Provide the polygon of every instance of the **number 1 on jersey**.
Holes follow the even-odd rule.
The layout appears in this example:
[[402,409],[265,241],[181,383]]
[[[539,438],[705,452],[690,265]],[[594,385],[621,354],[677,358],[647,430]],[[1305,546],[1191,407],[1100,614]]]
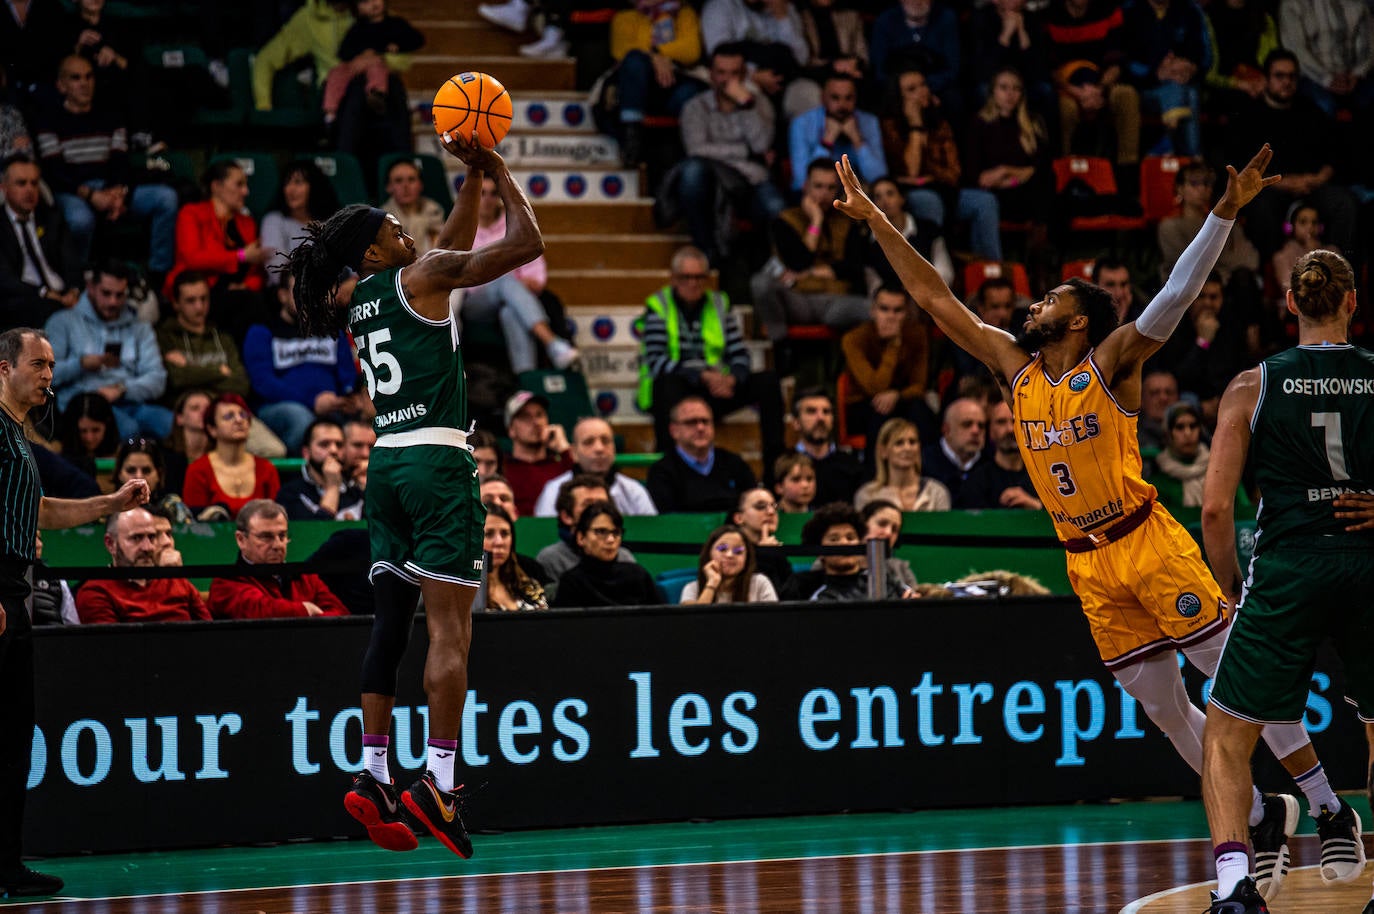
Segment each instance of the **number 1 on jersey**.
[[[391,331],[386,328],[381,328],[371,333],[355,336],[354,340],[370,397],[375,398],[377,394],[392,395],[400,390],[402,378],[402,370],[399,361],[390,353],[383,350],[382,346],[391,340]],[[373,367],[386,370],[386,378],[378,383]]]
[[1311,428],[1323,428],[1325,450],[1333,480],[1342,481],[1350,479],[1345,460],[1341,423],[1341,414],[1337,412],[1314,412],[1311,417]]

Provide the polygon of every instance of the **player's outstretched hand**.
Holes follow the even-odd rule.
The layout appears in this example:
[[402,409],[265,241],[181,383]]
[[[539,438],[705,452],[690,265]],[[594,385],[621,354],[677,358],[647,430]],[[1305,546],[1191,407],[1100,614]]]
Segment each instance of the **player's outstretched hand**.
[[1264,188],[1278,183],[1281,179],[1281,175],[1264,176],[1273,155],[1271,147],[1266,142],[1246,166],[1239,172],[1231,165],[1226,165],[1227,177],[1227,186],[1214,212],[1222,218],[1234,218],[1237,211],[1256,197]]
[[861,183],[854,171],[847,155],[843,155],[840,161],[835,166],[845,193],[845,199],[837,199],[834,203],[835,208],[847,216],[857,221],[865,221],[881,215],[881,212],[863,190]]
[[1349,493],[1338,496],[1333,503],[1335,509],[1335,518],[1355,521],[1344,528],[1349,532],[1374,529],[1374,495],[1358,493]]
[[493,150],[484,147],[473,139],[466,139],[452,132],[440,133],[440,142],[447,151],[470,167],[477,168],[488,174],[492,174],[505,167],[503,158]]

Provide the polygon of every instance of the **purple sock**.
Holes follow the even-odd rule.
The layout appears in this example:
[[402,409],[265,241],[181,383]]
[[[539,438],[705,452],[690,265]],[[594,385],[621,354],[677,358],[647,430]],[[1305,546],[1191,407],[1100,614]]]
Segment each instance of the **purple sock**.
[[1244,842],[1227,842],[1213,847],[1218,880],[1217,899],[1226,899],[1232,895],[1237,884],[1249,874],[1248,848]]

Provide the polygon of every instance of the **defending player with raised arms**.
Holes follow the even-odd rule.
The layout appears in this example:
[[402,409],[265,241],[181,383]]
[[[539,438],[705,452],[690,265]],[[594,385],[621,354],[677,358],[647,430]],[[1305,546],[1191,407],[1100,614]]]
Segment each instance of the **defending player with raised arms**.
[[[345,806],[378,845],[393,850],[411,850],[417,843],[401,812],[401,805],[452,851],[468,858],[473,849],[458,808],[453,769],[466,691],[472,605],[482,574],[484,512],[479,497],[476,464],[466,440],[469,430],[464,372],[456,321],[449,304],[451,290],[489,282],[542,254],[543,242],[530,205],[499,155],[478,145],[443,136],[444,148],[468,165],[466,179],[434,249],[417,258],[414,243],[394,216],[369,206],[348,206],[325,222],[307,225],[307,238],[289,257],[304,332],[331,337],[349,325],[376,414],[377,439],[369,462],[367,519],[373,559],[371,576],[376,596],[376,615],[362,670],[363,746],[366,766],[345,798]],[[398,673],[421,593],[424,597],[429,644],[423,680],[430,708],[427,770],[399,795],[389,773],[389,734]],[[508,217],[503,240],[472,251],[483,176],[494,178]],[[346,307],[339,300],[340,281],[348,268],[361,276]]]
[[[1226,191],[1178,262],[1162,290],[1134,322],[1119,327],[1109,292],[1077,277],[1055,287],[1032,306],[1020,337],[984,323],[958,299],[937,273],[866,196],[846,157],[836,164],[847,197],[834,205],[852,218],[867,222],[909,293],[952,340],[989,367],[1014,411],[1019,446],[1027,469],[1066,549],[1067,570],[1104,663],[1195,771],[1201,773],[1204,713],[1189,702],[1174,651],[1180,650],[1207,676],[1213,673],[1226,640],[1228,605],[1189,533],[1156,501],[1154,488],[1143,480],[1136,426],[1140,405],[1142,365],[1169,338],[1214,266],[1240,208],[1281,178],[1264,174],[1273,154],[1266,144],[1240,172],[1229,165]],[[1264,889],[1275,891],[1288,870],[1287,838],[1297,822],[1297,799],[1286,795],[1264,796],[1252,790],[1249,821]],[[1301,724],[1265,728],[1264,738],[1313,803],[1330,795],[1330,787]]]
[[[1236,376],[1222,397],[1204,492],[1203,526],[1205,546],[1223,590],[1237,602],[1239,611],[1217,674],[1207,713],[1203,794],[1212,835],[1218,882],[1211,911],[1215,914],[1260,914],[1267,910],[1249,878],[1242,810],[1252,781],[1249,762],[1260,727],[1268,722],[1300,720],[1304,714],[1319,644],[1329,638],[1344,662],[1347,689],[1366,724],[1374,718],[1374,541],[1369,522],[1351,524],[1350,508],[1359,508],[1374,488],[1374,353],[1349,343],[1349,326],[1357,305],[1353,268],[1341,255],[1320,248],[1301,257],[1293,269],[1286,307],[1298,317],[1299,344]],[[1313,812],[1323,844],[1321,876],[1326,883],[1348,882],[1360,876],[1366,862],[1358,814],[1334,795]],[[1234,494],[1248,463],[1261,494],[1249,577],[1242,575],[1235,550]],[[1374,914],[1374,900],[1364,911]]]

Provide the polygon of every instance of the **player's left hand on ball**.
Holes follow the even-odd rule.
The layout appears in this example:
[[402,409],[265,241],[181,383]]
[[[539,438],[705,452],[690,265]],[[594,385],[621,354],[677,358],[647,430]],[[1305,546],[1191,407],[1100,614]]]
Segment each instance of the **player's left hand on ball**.
[[470,167],[478,168],[486,172],[491,172],[505,165],[502,159],[494,150],[483,147],[475,139],[463,137],[451,131],[440,134],[440,142],[448,152]]
[[1336,518],[1356,522],[1347,525],[1345,529],[1350,532],[1374,529],[1374,495],[1358,493],[1347,493],[1336,498],[1333,503]]

